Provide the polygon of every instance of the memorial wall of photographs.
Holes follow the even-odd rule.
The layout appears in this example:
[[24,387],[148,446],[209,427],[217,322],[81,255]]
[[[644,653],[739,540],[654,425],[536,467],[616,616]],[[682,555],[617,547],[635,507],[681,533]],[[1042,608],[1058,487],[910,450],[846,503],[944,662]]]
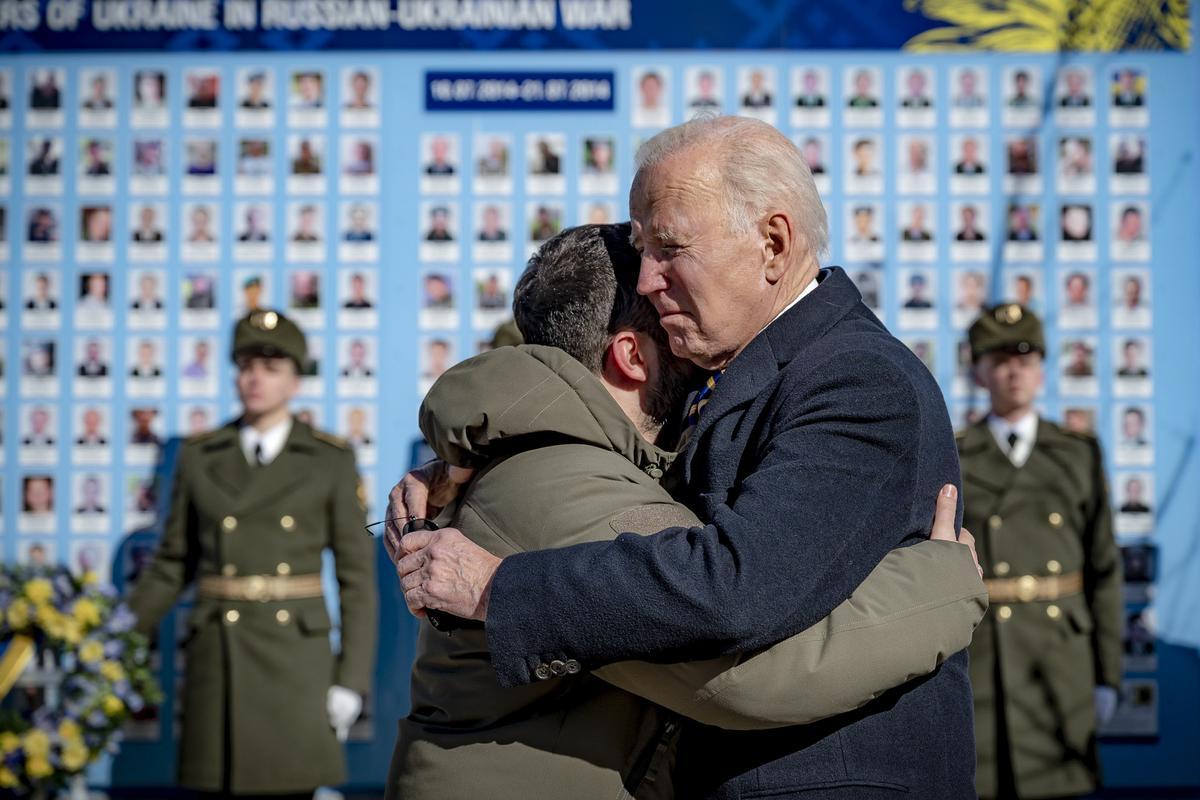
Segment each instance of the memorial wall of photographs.
[[108,565],[120,535],[153,524],[157,501],[152,474],[165,437],[206,432],[237,412],[228,352],[233,321],[260,305],[282,308],[306,330],[311,357],[304,370],[297,414],[353,443],[366,480],[374,478],[378,354],[380,77],[378,67],[185,66],[182,60],[154,65],[143,59],[140,66],[32,66],[0,70],[0,169],[4,272],[0,295],[12,369],[5,371],[5,466],[19,476],[4,507],[5,557],[22,562],[62,561],[77,569]]
[[[1041,313],[1048,331],[1047,382],[1040,410],[1073,429],[1095,431],[1104,443],[1131,604],[1127,666],[1154,690],[1153,621],[1144,609],[1155,581],[1154,257],[1165,245],[1152,225],[1152,70],[1136,61],[1005,56],[922,59],[915,57],[664,53],[661,57],[564,54],[555,66],[614,69],[618,91],[615,112],[442,114],[423,109],[423,69],[458,65],[450,59],[378,54],[357,59],[222,55],[203,67],[195,56],[22,62],[0,69],[0,253],[6,264],[0,290],[7,339],[4,412],[4,553],[9,559],[103,563],[121,534],[152,522],[155,448],[164,437],[207,430],[236,410],[227,355],[231,323],[260,304],[283,308],[307,330],[312,354],[297,411],[354,443],[377,519],[383,492],[407,464],[419,398],[447,367],[488,347],[496,327],[510,317],[511,291],[529,254],[566,225],[624,219],[635,148],[655,131],[701,112],[741,113],[773,124],[794,140],[815,175],[831,221],[828,263],[844,265],[873,309],[936,374],[959,426],[983,412],[985,399],[972,384],[964,331],[985,302],[1016,299]],[[1123,709],[1124,732],[1146,732],[1144,705]]]

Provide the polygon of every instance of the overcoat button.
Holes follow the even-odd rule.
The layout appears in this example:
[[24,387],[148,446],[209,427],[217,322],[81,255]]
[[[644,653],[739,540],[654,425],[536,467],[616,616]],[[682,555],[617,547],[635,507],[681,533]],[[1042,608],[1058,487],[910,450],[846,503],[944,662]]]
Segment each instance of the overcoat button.
[[237,623],[240,617],[240,613],[236,609],[232,609],[227,611],[224,616],[226,623],[231,625]]
[[222,524],[226,531],[232,531],[236,529],[239,521],[233,515],[224,517]]
[[281,517],[280,522],[281,528],[286,531],[292,531],[295,527],[295,519],[290,515],[285,515]]
[[540,664],[534,671],[535,676],[540,680],[548,680],[551,676],[551,671],[549,666],[545,664]]
[[1002,518],[998,515],[991,515],[988,520],[987,523],[990,529],[994,531],[999,529],[1002,526],[1003,522]]
[[567,670],[566,663],[561,660],[555,659],[550,662],[550,669],[554,675],[559,676],[566,674]]
[[275,615],[276,621],[281,625],[286,625],[290,620],[290,614],[288,610],[284,609],[279,609]]
[[1008,606],[1000,606],[997,612],[1000,621],[1006,621],[1010,619],[1012,615],[1012,609]]

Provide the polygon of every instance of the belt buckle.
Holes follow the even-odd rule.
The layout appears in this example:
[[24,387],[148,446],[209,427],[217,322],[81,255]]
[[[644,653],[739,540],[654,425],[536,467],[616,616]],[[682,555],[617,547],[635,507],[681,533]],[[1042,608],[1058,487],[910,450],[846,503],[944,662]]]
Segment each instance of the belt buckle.
[[1031,575],[1025,575],[1018,579],[1017,584],[1016,591],[1018,599],[1022,602],[1030,602],[1037,598],[1038,590],[1038,579]]
[[263,576],[256,575],[247,577],[245,587],[245,598],[250,601],[265,602],[269,599],[269,592],[266,578]]

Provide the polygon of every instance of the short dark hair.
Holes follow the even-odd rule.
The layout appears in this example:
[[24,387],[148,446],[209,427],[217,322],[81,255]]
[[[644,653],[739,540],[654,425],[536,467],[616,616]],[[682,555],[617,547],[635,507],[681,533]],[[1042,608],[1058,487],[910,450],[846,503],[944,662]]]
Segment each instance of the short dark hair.
[[629,223],[615,224],[590,224],[567,229],[545,242],[530,260],[514,291],[513,308],[515,321],[526,343],[557,347],[565,351],[594,373],[599,374],[612,336],[620,330],[631,330],[651,335],[658,343],[665,343],[666,338],[653,305],[636,291],[640,257],[629,241],[631,227]]

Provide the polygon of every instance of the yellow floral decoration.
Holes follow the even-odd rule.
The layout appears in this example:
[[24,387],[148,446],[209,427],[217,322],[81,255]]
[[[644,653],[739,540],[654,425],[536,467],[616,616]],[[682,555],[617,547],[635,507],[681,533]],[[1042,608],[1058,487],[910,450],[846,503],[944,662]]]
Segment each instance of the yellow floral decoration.
[[904,0],[905,9],[948,24],[919,33],[905,44],[905,50],[924,52],[983,51],[1025,52],[1055,52],[1060,51],[1115,52],[1125,50],[1189,50],[1191,37],[1188,0]]

